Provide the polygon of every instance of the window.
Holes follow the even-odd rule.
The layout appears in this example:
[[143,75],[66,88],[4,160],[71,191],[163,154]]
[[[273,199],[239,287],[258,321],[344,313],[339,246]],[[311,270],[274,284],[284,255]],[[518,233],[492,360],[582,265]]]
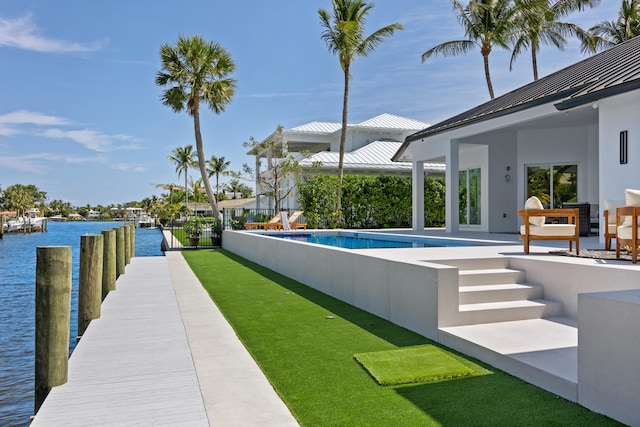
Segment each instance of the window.
[[527,197],[536,196],[541,200],[542,204],[548,207],[561,208],[564,202],[577,202],[577,193],[578,171],[577,165],[552,165],[526,166],[526,189]]

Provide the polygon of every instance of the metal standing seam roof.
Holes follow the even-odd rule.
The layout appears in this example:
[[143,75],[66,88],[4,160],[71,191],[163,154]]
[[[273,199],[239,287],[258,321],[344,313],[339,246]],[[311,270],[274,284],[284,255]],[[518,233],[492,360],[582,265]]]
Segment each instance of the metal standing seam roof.
[[386,128],[384,129],[419,130],[423,129],[430,124],[413,119],[385,113],[370,119],[362,122],[356,125],[352,127]]
[[[412,166],[412,162],[395,162],[391,161],[391,156],[398,150],[402,143],[397,141],[382,140],[372,142],[360,148],[348,153],[344,154],[344,169],[399,170],[411,170]],[[337,168],[339,161],[339,152],[321,152],[299,162],[302,167],[309,167],[315,162],[322,162],[321,168]],[[445,172],[445,165],[440,163],[430,163],[425,165],[425,170],[435,172]]]
[[326,134],[335,132],[337,130],[341,129],[341,123],[323,122],[314,121],[310,123],[295,127],[289,130],[289,132],[300,132],[317,133],[321,133]]
[[640,88],[640,35],[603,52],[599,53],[501,96],[411,135],[406,138],[403,145],[393,158],[398,158],[411,142],[459,127],[513,113],[558,100],[555,105],[558,111],[589,103],[601,98]]
[[[399,130],[420,130],[430,125],[424,122],[383,112],[383,114],[356,124],[348,124],[348,128],[369,128]],[[303,125],[297,126],[287,131],[292,132],[327,133],[332,133],[341,130],[341,123],[327,122],[321,122],[315,121]]]

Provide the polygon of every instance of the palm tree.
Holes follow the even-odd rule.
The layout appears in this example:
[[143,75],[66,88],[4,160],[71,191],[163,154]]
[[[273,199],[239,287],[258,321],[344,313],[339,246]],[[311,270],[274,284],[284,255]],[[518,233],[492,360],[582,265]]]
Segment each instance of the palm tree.
[[196,163],[193,158],[193,145],[188,145],[184,147],[178,147],[173,150],[172,155],[168,156],[168,159],[176,165],[176,171],[179,177],[184,173],[185,180],[185,184],[184,188],[185,192],[185,206],[188,207],[188,175],[187,173],[189,168],[194,167]]
[[206,202],[206,196],[204,193],[204,191],[202,179],[195,179],[191,178],[189,184],[191,188],[191,192],[193,195],[195,202]]
[[557,20],[577,10],[581,10],[585,7],[593,7],[598,4],[600,0],[515,0],[515,6],[517,10],[515,17],[515,28],[512,36],[514,40],[510,65],[511,71],[516,57],[529,48],[531,52],[534,80],[538,80],[537,53],[540,49],[540,44],[552,45],[559,49],[563,50],[567,43],[566,36],[576,36],[582,40],[586,39],[589,34],[576,24]]
[[230,55],[220,44],[206,41],[198,35],[188,38],[180,36],[175,46],[165,44],[161,46],[160,53],[163,71],[158,72],[156,78],[156,84],[160,86],[170,86],[162,93],[162,102],[177,112],[185,110],[193,118],[196,147],[198,155],[198,164],[207,196],[215,218],[220,220],[220,214],[207,175],[202,137],[200,127],[200,104],[203,102],[217,114],[224,112],[226,106],[232,99],[235,91],[236,81],[228,76],[235,71],[235,64]]
[[435,55],[452,56],[468,53],[476,48],[480,49],[483,60],[486,80],[491,100],[495,98],[489,70],[489,56],[494,46],[498,46],[505,49],[509,49],[509,42],[514,26],[514,15],[516,10],[512,5],[510,0],[471,0],[465,8],[458,0],[451,0],[460,22],[463,27],[468,38],[464,40],[455,40],[442,43],[428,50],[422,54],[422,62]]
[[231,179],[227,184],[227,190],[233,193],[233,197],[231,198],[236,199],[237,197],[237,193],[241,193],[243,186],[243,184],[237,179]]
[[[340,184],[343,180],[343,166],[347,127],[350,67],[356,56],[367,56],[387,37],[391,36],[395,31],[404,29],[400,23],[395,23],[384,27],[377,30],[365,38],[364,29],[367,15],[374,6],[361,0],[332,0],[332,13],[322,8],[318,10],[323,31],[321,36],[330,52],[337,55],[344,74],[344,88],[342,118],[342,126],[340,144],[338,172]],[[341,209],[341,185],[338,190],[337,205],[337,210]]]
[[157,188],[161,188],[166,191],[169,191],[169,195],[168,199],[169,203],[173,203],[173,191],[179,191],[183,188],[178,185],[173,183],[169,183],[171,184],[156,184],[155,187]]
[[230,166],[230,161],[225,161],[225,157],[223,156],[219,158],[212,154],[211,159],[207,161],[208,170],[208,176],[209,178],[215,175],[216,181],[216,193],[215,195],[217,203],[218,197],[220,191],[219,182],[219,177],[221,174],[225,174],[226,169]]
[[617,21],[602,21],[589,29],[590,37],[582,43],[581,48],[583,52],[589,51],[594,53],[600,50],[604,50],[640,35],[640,0],[622,0],[622,2]]

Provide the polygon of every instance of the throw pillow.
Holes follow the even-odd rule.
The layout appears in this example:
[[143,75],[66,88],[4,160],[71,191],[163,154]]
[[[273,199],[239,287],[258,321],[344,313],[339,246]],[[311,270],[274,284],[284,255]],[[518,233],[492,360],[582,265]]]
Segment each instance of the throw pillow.
[[604,203],[604,209],[609,211],[608,212],[608,223],[614,225],[616,224],[616,209],[619,207],[625,206],[625,202],[624,201],[612,200],[605,200]]
[[[524,206],[525,210],[534,209],[545,209],[541,202],[536,196],[532,196],[526,201]],[[545,220],[545,216],[538,216],[534,217],[529,217],[529,224],[536,226],[540,226],[544,224]]]
[[[626,189],[625,192],[626,206],[640,206],[640,190]],[[632,226],[632,219],[630,216],[626,216],[623,225],[626,226]]]

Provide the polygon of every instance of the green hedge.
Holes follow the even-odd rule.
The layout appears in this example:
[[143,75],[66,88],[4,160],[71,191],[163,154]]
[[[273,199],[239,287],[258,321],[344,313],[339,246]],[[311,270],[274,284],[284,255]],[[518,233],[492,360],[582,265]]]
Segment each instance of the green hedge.
[[[412,184],[410,178],[384,176],[360,176],[348,175],[344,177],[342,188],[342,217],[335,211],[339,182],[337,176],[314,176],[299,184],[298,188],[300,205],[304,211],[310,228],[374,228],[411,227],[412,217]],[[425,180],[425,227],[439,227],[445,225],[445,179],[428,177]]]

